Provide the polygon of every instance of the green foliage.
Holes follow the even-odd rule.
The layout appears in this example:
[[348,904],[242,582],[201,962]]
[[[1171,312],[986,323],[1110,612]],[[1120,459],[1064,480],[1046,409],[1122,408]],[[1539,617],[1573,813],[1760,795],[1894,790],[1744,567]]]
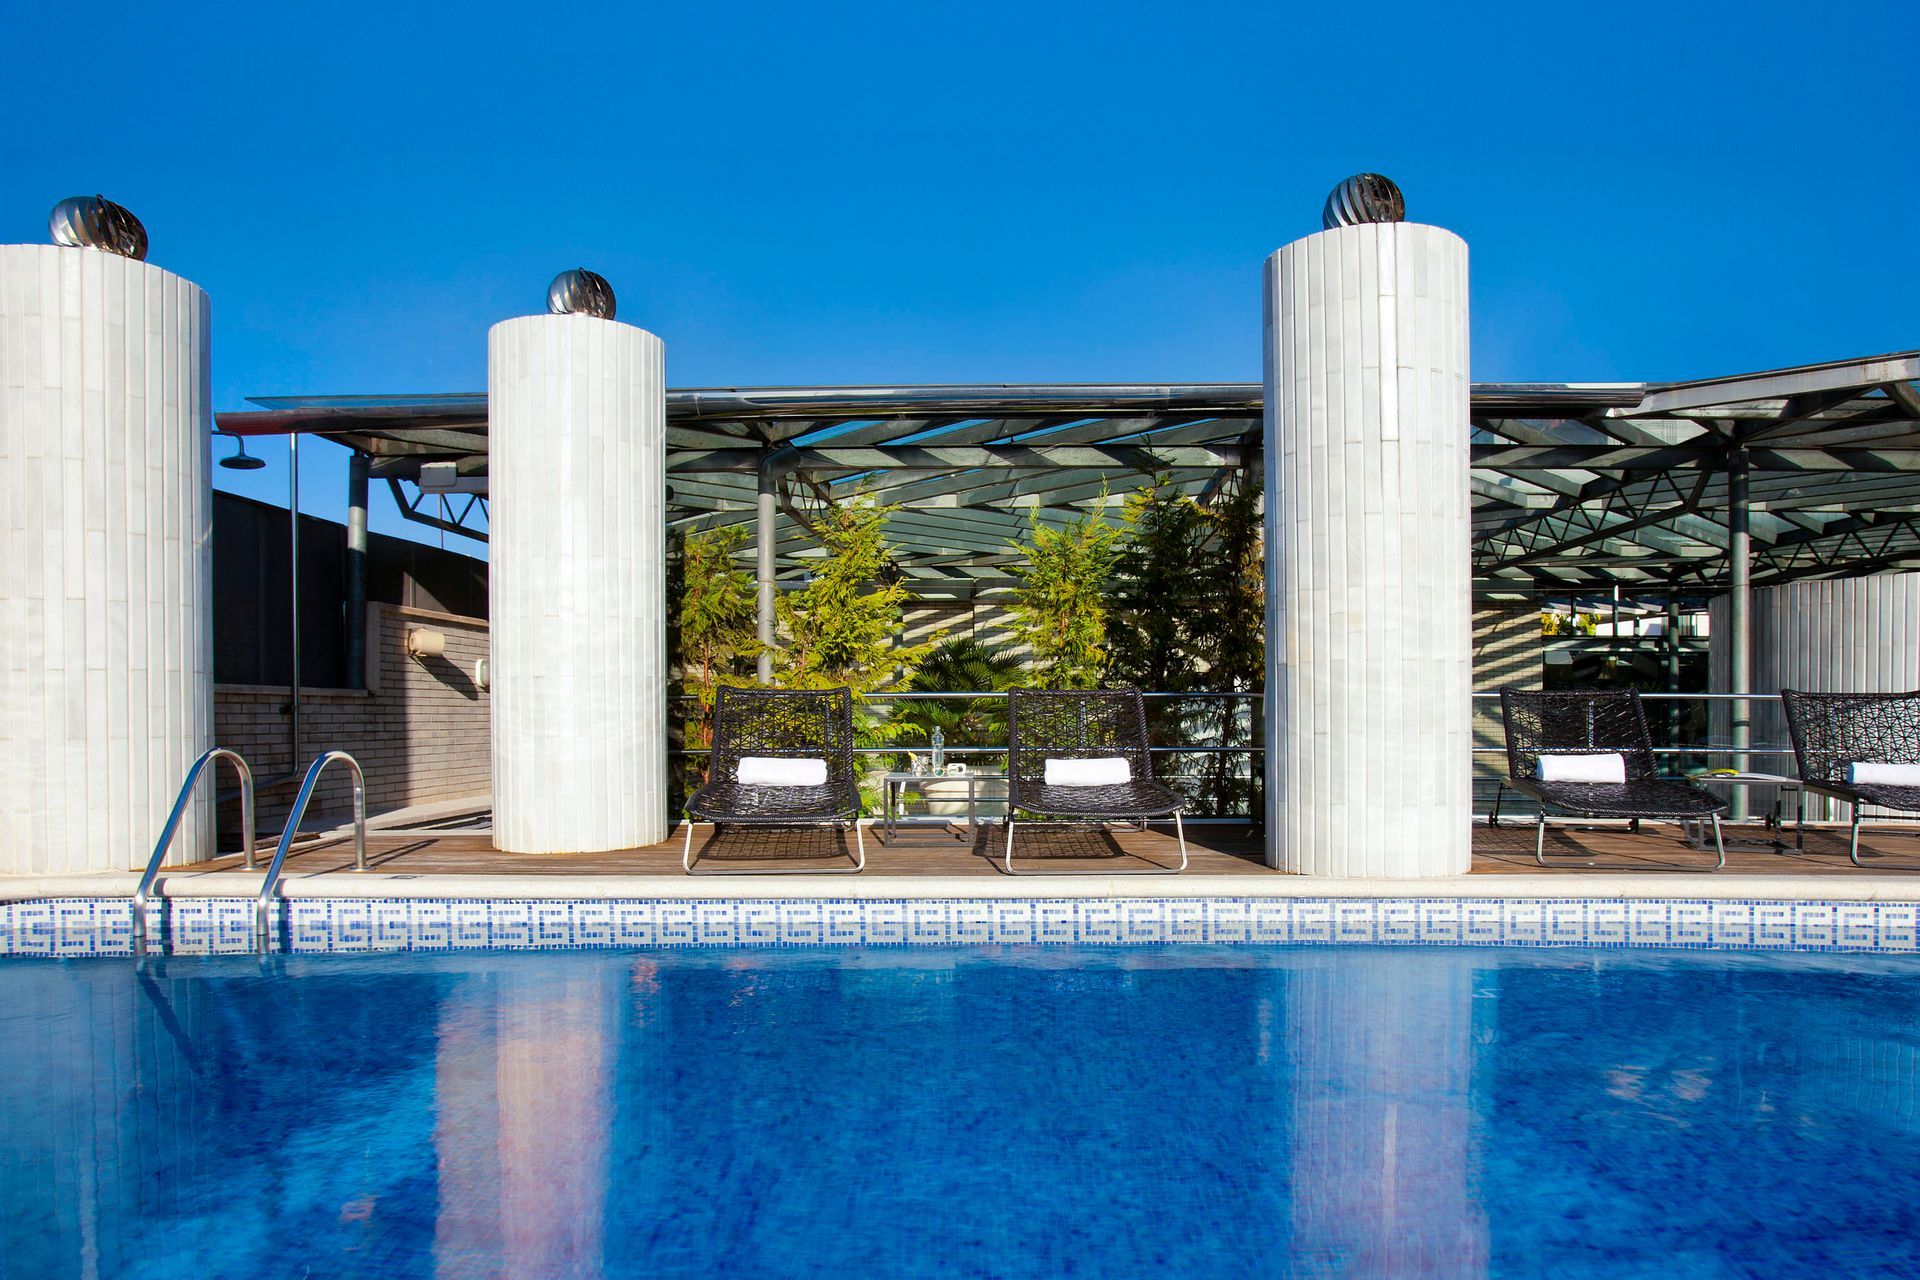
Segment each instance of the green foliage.
[[[1008,735],[1007,706],[1004,697],[948,701],[916,700],[898,704],[892,719],[896,741],[930,744],[933,731],[938,727],[946,744],[980,746],[1004,743]],[[971,638],[956,638],[939,645],[921,663],[910,684],[915,691],[1000,692],[1021,683],[1022,673],[1018,657]]]
[[[856,746],[889,746],[896,728],[874,705],[860,701],[865,693],[910,682],[917,666],[943,637],[937,636],[917,645],[902,645],[903,609],[910,595],[901,584],[884,580],[889,558],[884,526],[891,510],[861,496],[852,500],[823,507],[811,516],[807,527],[826,555],[811,562],[815,571],[805,587],[779,595],[776,603],[785,645],[774,652],[776,682],[783,688],[849,688],[855,697],[854,722]],[[863,806],[870,813],[880,806],[877,790],[862,781]]]
[[781,594],[776,605],[786,644],[775,651],[775,667],[779,685],[790,688],[850,687],[856,696],[908,680],[938,638],[916,645],[899,644],[908,592],[899,583],[884,581],[883,572],[889,562],[884,523],[892,510],[863,497],[823,508],[810,520],[811,533],[825,552],[806,587]]
[[1595,634],[1600,620],[1600,615],[1579,612],[1563,613],[1544,609],[1541,614],[1542,636],[1591,636]]
[[1020,635],[1030,650],[1035,675],[1046,684],[1060,688],[1096,688],[1107,665],[1107,614],[1104,593],[1118,553],[1120,534],[1098,506],[1057,529],[1043,523],[1035,511],[1027,545],[1014,547],[1027,561],[1013,571],[1021,579],[1011,611]]
[[[1125,537],[1116,566],[1111,601],[1111,679],[1164,693],[1261,690],[1265,674],[1265,615],[1263,531],[1257,482],[1241,472],[1203,504],[1172,487],[1164,477],[1129,496],[1126,508]],[[1257,727],[1255,700],[1192,699],[1157,700],[1148,706],[1157,740],[1251,744]],[[1257,770],[1248,768],[1248,757],[1234,753],[1206,753],[1178,760],[1221,813],[1252,802]]]
[[756,589],[753,575],[733,563],[733,556],[745,542],[745,530],[737,526],[725,526],[687,537],[681,557],[682,588],[678,611],[678,657],[684,681],[699,698],[703,708],[711,708],[720,685],[750,683],[749,665],[763,648],[757,638]]

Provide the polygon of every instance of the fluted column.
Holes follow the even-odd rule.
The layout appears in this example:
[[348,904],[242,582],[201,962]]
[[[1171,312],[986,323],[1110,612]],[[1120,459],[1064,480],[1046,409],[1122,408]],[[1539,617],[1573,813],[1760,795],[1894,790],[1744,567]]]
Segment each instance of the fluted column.
[[[1803,580],[1752,591],[1752,746],[1751,768],[1759,772],[1795,774],[1792,754],[1764,754],[1764,750],[1790,751],[1791,743],[1782,706],[1770,698],[1784,688],[1820,692],[1899,692],[1920,688],[1920,574],[1906,573],[1850,578]],[[1710,687],[1721,692],[1730,688],[1731,650],[1730,600],[1724,594],[1710,601]],[[1850,816],[1846,803],[1808,794],[1804,799],[1807,819],[1826,821]],[[1709,740],[1725,745],[1731,739],[1731,706],[1725,701],[1710,703]],[[1777,799],[1774,788],[1750,787],[1752,812],[1768,812]],[[1867,813],[1881,815],[1893,812],[1869,806]]]
[[664,419],[663,345],[656,336],[630,326],[582,314],[528,316],[496,324],[489,336],[489,449],[493,832],[497,849],[530,853],[599,851],[649,845],[665,838]]
[[[212,743],[209,304],[205,292],[184,279],[147,263],[90,248],[0,245],[0,632],[0,873],[61,873],[143,866],[190,763]],[[175,860],[200,861],[212,852],[211,807],[204,787],[177,835]]]
[[1466,245],[1450,232],[1414,223],[1367,223],[1314,234],[1276,251],[1266,265],[1265,447],[1268,553],[1268,860],[1277,867],[1314,875],[1382,877],[1460,874],[1469,868],[1471,816],[1468,317]]

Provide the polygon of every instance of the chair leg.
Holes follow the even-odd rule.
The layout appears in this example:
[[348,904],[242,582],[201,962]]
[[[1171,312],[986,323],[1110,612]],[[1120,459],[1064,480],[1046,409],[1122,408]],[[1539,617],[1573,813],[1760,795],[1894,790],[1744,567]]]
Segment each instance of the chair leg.
[[[1178,868],[1168,869],[1153,863],[1153,869],[1148,871],[1111,872],[1106,874],[1121,875],[1162,875],[1183,873],[1188,867],[1189,859],[1180,812],[1176,811],[1172,814],[1176,827],[1176,835],[1180,852],[1180,860]],[[1007,835],[1003,865],[1006,873],[1010,875],[1041,876],[1069,876],[1089,873],[1078,871],[1036,871],[1020,872],[1015,870],[1013,864],[1014,830],[1015,822],[1010,808],[1006,821]],[[1142,819],[1141,825],[1144,829],[1147,821]],[[1103,825],[1095,821],[1095,826]]]
[[1501,802],[1505,791],[1504,783],[1497,783],[1495,796],[1489,818],[1488,826],[1496,829],[1499,825],[1499,818]]
[[1855,802],[1852,806],[1852,817],[1849,852],[1850,860],[1854,866],[1863,866],[1860,859],[1859,841],[1862,819],[1861,805]]
[[1536,860],[1539,865],[1546,866],[1544,855],[1544,843],[1546,828],[1546,817],[1543,810],[1538,819],[1536,837]]
[[1716,871],[1725,867],[1725,852],[1720,820],[1718,814],[1711,814],[1711,818],[1717,855]]
[[[864,869],[866,856],[859,821],[857,817],[852,820],[856,841],[856,859],[851,867],[798,868],[786,867],[760,867],[695,870],[691,852],[693,822],[689,821],[686,840],[683,850],[683,867],[687,874],[703,876],[756,875],[819,875],[858,874]],[[839,820],[828,820],[836,831],[843,829]],[[716,837],[722,824],[716,820],[713,824]]]

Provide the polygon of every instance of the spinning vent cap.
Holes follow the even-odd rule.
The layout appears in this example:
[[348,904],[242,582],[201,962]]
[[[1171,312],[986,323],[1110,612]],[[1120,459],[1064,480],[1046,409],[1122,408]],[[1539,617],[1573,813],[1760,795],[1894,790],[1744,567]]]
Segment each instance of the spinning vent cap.
[[1371,223],[1402,222],[1406,216],[1404,196],[1398,186],[1385,176],[1374,173],[1361,173],[1345,179],[1329,193],[1323,211],[1323,227],[1327,229]]
[[50,214],[50,232],[55,244],[70,247],[83,247],[116,254],[136,260],[144,260],[148,250],[148,237],[144,226],[129,210],[99,195],[70,197],[56,205]]
[[609,320],[615,317],[615,297],[611,286],[605,278],[587,269],[579,268],[560,273],[549,286],[548,309],[552,314],[583,314]]

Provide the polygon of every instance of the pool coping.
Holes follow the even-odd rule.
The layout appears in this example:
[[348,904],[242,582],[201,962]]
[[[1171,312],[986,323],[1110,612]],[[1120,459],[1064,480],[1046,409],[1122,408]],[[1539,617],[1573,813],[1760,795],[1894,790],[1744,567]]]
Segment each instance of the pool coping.
[[[1704,949],[1741,951],[1870,952],[1920,959],[1920,903],[1693,899],[1272,897],[768,898],[494,899],[309,896],[278,902],[266,934],[258,933],[252,897],[186,897],[148,902],[147,940],[164,955],[556,949],[615,947],[898,947],[994,945],[1332,944]],[[55,959],[142,954],[126,899],[94,897],[0,902],[0,956]]]
[[[285,899],[433,899],[540,901],[668,900],[673,901],[783,900],[1352,899],[1723,900],[1813,902],[1920,902],[1920,875],[1892,876],[1725,875],[1705,872],[1504,874],[1404,879],[1361,879],[1274,875],[1139,876],[1073,875],[1011,877],[859,875],[743,875],[720,878],[677,875],[542,875],[537,873],[432,875],[334,871],[315,875],[283,874],[279,890]],[[0,902],[131,897],[140,877],[131,871],[0,877]],[[196,873],[189,869],[156,879],[154,893],[170,899],[254,897],[260,890],[263,871]]]

